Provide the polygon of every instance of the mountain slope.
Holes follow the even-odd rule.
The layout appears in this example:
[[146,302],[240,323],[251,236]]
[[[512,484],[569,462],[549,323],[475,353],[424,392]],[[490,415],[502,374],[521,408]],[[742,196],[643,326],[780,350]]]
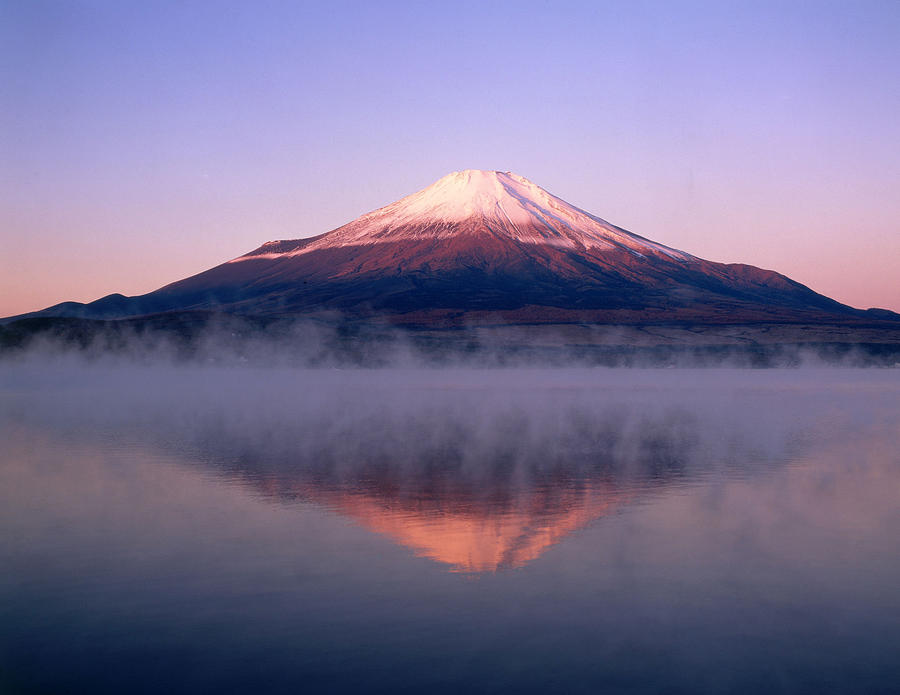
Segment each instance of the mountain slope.
[[[873,319],[873,315],[835,302],[780,274],[746,265],[710,262],[628,232],[571,205],[524,178],[510,173],[470,170],[451,173],[425,189],[365,215],[331,232],[307,239],[273,241],[224,264],[139,297],[110,296],[86,305],[67,303],[42,311],[38,315],[114,318],[175,311],[212,310],[263,316],[288,316],[335,310],[350,316],[385,315],[395,322],[431,324],[472,319],[516,323],[589,321],[606,322],[817,322]],[[877,318],[891,320],[898,315],[885,312]]]

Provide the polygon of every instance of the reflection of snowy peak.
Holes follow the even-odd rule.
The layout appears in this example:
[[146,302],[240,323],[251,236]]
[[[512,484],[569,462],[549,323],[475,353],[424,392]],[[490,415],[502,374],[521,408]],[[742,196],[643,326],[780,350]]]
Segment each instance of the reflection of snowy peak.
[[476,233],[506,237],[525,244],[543,244],[572,249],[601,248],[628,250],[637,254],[664,254],[673,258],[689,259],[689,255],[653,242],[621,229],[587,213],[554,196],[525,178],[509,172],[465,170],[447,175],[428,187],[387,206],[364,215],[349,223],[302,246],[284,249],[283,242],[272,242],[250,255],[301,254],[320,249],[391,242],[447,238],[469,233]]
[[453,495],[454,491],[438,486],[410,501],[397,486],[386,485],[375,491],[365,484],[350,492],[338,485],[326,486],[313,482],[270,479],[265,481],[268,494],[313,500],[357,521],[364,527],[387,536],[416,554],[447,565],[456,572],[495,572],[503,569],[524,567],[570,534],[611,513],[630,501],[634,493],[620,491],[612,483],[593,481],[576,489],[563,486],[548,489],[509,490],[500,511],[473,495]]

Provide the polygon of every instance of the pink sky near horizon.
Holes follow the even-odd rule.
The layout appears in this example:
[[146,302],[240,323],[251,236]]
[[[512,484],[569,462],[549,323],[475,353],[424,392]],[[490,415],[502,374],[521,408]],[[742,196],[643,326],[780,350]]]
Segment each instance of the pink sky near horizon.
[[112,292],[137,295],[212,267],[272,239],[312,237],[424,187],[453,170],[478,168],[514,171],[577,206],[640,235],[710,260],[746,263],[779,271],[827,296],[857,307],[900,308],[900,5],[888,2],[836,3],[656,3],[466,4],[452,8],[390,2],[375,10],[366,4],[304,5],[159,4],[151,7],[92,2],[4,5],[0,10],[0,82],[5,96],[0,122],[0,317],[36,310],[64,301],[91,301]]

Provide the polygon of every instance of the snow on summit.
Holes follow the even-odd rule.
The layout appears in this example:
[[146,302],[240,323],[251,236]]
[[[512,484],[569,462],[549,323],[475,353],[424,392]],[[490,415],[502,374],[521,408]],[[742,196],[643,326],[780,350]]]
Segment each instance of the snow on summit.
[[597,248],[624,249],[639,255],[662,255],[681,260],[691,259],[690,255],[667,247],[626,231],[567,203],[522,176],[508,172],[469,169],[450,173],[424,189],[362,216],[339,228],[310,240],[297,240],[296,247],[285,241],[269,242],[253,253],[236,259],[298,255],[321,249],[412,240],[445,239],[462,235],[489,234],[508,237],[520,243],[573,248]]
[[474,216],[495,217],[514,223],[528,223],[537,215],[553,217],[552,208],[562,209],[559,204],[567,205],[523,177],[508,172],[465,170],[449,174],[423,190],[376,212],[371,215],[388,214],[398,217],[420,217],[443,221],[462,221]]

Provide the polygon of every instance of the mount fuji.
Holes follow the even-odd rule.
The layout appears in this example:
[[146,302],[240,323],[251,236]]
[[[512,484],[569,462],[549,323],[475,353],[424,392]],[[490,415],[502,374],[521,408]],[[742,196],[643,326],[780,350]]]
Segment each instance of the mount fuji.
[[451,173],[422,190],[321,235],[303,239],[268,241],[258,248],[211,269],[138,297],[111,295],[87,304],[66,302],[28,316],[122,319],[175,312],[210,312],[261,317],[292,317],[330,313],[352,318],[383,317],[393,324],[413,326],[451,326],[473,321],[494,324],[720,324],[751,323],[810,324],[900,320],[890,311],[855,309],[832,300],[779,273],[747,265],[712,262],[633,234],[562,200],[523,177],[509,172],[466,170]]

